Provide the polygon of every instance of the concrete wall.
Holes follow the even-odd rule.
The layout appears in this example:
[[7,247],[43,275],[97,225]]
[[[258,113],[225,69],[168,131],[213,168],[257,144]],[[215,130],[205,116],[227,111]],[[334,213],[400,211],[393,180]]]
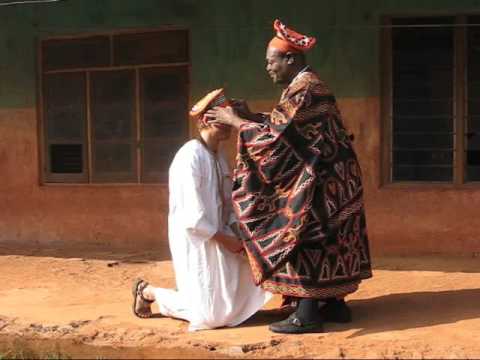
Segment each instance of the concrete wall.
[[[291,1],[219,0],[66,0],[51,4],[0,7],[0,175],[0,243],[13,243],[28,246],[107,246],[111,248],[149,249],[166,240],[166,217],[168,189],[161,185],[39,185],[36,101],[36,39],[50,35],[75,34],[117,29],[155,27],[171,24],[189,26],[192,36],[192,101],[214,87],[225,86],[230,96],[247,98],[255,110],[268,111],[281,91],[273,86],[264,71],[264,45],[272,37],[271,23],[276,16],[307,34],[316,34],[319,43],[309,56],[309,61],[334,90],[348,126],[356,135],[356,146],[364,172],[368,222],[373,252],[403,254],[440,253],[456,253],[469,254],[480,252],[480,232],[476,224],[476,213],[480,203],[480,188],[460,189],[414,188],[396,189],[380,186],[380,130],[382,122],[380,115],[379,16],[383,14],[454,13],[480,11],[480,1],[470,0],[334,0]],[[233,155],[233,140],[226,149]]]

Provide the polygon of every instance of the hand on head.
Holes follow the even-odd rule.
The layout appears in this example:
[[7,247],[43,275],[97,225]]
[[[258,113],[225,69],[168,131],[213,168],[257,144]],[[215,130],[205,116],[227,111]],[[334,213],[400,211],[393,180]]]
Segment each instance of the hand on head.
[[226,107],[216,107],[207,111],[205,115],[208,119],[208,124],[222,124],[237,127],[237,123],[241,120],[230,105]]

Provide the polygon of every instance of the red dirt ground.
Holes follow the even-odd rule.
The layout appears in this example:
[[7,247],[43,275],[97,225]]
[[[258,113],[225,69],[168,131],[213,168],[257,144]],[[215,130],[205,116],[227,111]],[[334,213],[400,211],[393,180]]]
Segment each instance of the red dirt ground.
[[413,258],[375,258],[374,278],[362,283],[360,290],[347,299],[353,311],[354,321],[350,324],[326,324],[324,334],[292,335],[279,335],[268,332],[268,324],[286,316],[276,309],[280,300],[277,296],[259,313],[239,327],[189,333],[185,322],[167,318],[137,319],[132,315],[130,287],[133,279],[138,276],[146,278],[154,284],[164,287],[175,286],[171,264],[166,258],[166,252],[127,254],[94,251],[26,250],[0,248],[0,350],[25,343],[38,349],[54,349],[74,358],[96,358],[103,357],[128,358],[327,358],[480,358],[480,258],[417,257]]

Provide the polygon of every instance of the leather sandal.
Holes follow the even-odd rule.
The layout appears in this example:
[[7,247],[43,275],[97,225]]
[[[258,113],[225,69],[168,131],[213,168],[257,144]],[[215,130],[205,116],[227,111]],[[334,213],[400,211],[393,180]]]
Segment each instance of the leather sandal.
[[141,279],[136,279],[133,284],[132,290],[133,300],[133,305],[132,307],[134,315],[140,318],[149,318],[152,316],[152,312],[150,306],[154,301],[147,299],[143,296],[143,291],[149,284],[145,281]]

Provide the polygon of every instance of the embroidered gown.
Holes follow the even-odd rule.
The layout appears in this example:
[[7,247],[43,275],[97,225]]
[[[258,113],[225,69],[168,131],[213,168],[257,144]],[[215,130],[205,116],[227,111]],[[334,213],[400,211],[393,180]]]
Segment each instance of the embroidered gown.
[[241,126],[239,133],[237,162],[234,174],[233,197],[234,208],[247,238],[245,245],[256,283],[271,292],[293,297],[314,298],[342,297],[357,290],[360,281],[372,276],[363,198],[363,191],[360,167],[350,139],[345,129],[334,97],[329,89],[309,67],[298,74],[284,91],[278,104],[269,115],[265,115],[263,123],[249,123]]

